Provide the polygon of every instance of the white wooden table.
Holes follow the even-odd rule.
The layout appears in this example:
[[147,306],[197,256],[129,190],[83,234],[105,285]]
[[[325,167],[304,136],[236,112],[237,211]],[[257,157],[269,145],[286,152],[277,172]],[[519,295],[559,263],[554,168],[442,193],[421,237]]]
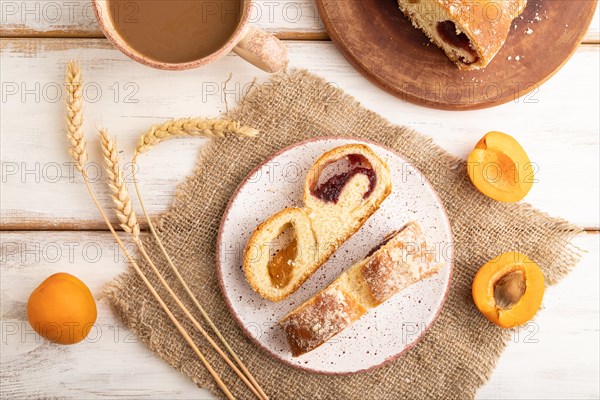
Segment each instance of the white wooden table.
[[[99,152],[94,128],[104,126],[117,136],[125,157],[129,158],[138,134],[150,125],[177,116],[215,116],[236,103],[255,76],[262,82],[268,77],[232,54],[203,69],[177,73],[156,71],[136,64],[111,47],[99,31],[87,0],[1,0],[1,12],[1,186],[1,315],[2,323],[0,397],[8,399],[35,398],[211,398],[206,391],[201,390],[151,353],[121,325],[100,293],[104,283],[127,268],[70,162],[64,136],[64,65],[70,58],[80,60],[86,82],[86,127],[92,156]],[[313,0],[262,0],[255,9],[254,23],[286,39],[293,67],[307,68],[329,80],[393,122],[414,127],[454,154],[465,157],[479,138],[489,130],[501,130],[516,136],[539,166],[538,182],[526,200],[549,214],[565,218],[587,229],[575,242],[588,252],[580,264],[563,282],[547,291],[543,309],[532,323],[516,333],[488,384],[480,389],[478,398],[599,398],[599,389],[599,177],[599,69],[600,57],[598,16],[572,59],[558,74],[540,88],[533,102],[517,101],[488,110],[454,113],[422,108],[391,97],[362,78],[342,57],[323,31]],[[98,321],[87,341],[72,347],[53,345],[36,336],[26,322],[25,306],[29,293],[47,276],[62,270],[84,279],[98,299],[99,311]],[[141,165],[140,180],[153,215],[158,215],[169,206],[174,188],[192,169],[201,141],[183,140],[160,145]],[[110,208],[107,196],[101,202]]]

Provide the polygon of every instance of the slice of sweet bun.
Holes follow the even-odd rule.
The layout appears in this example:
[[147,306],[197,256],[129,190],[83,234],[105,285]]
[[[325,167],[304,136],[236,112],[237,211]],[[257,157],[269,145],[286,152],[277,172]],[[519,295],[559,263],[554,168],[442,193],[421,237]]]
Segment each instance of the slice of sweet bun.
[[428,36],[430,40],[442,49],[450,59],[461,69],[467,70],[485,68],[504,44],[511,28],[512,22],[526,7],[527,0],[398,0],[399,7],[411,21],[415,27],[420,29]]
[[362,317],[368,310],[376,307],[409,286],[438,272],[444,264],[437,259],[434,248],[427,243],[426,237],[419,225],[415,222],[411,222],[398,231],[389,236],[363,260],[355,264],[343,273],[328,286],[282,319],[279,323],[283,328],[293,356],[299,356],[315,349]]
[[245,275],[252,288],[263,297],[272,301],[281,301],[300,287],[336,250],[344,242],[360,228],[364,223],[379,207],[392,190],[391,178],[388,166],[368,146],[360,144],[351,144],[336,148],[322,155],[309,170],[304,185],[304,208],[288,208],[277,213],[259,225],[250,238],[244,253],[244,269]]

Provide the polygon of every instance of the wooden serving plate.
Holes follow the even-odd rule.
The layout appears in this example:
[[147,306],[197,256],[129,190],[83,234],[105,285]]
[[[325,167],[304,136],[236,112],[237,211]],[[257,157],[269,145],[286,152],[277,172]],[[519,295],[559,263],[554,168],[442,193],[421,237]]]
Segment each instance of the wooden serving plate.
[[481,109],[505,103],[535,91],[565,64],[580,43],[592,19],[597,4],[597,0],[529,0],[527,7],[521,16],[516,18],[506,43],[486,69],[477,71],[460,71],[420,30],[416,29],[398,8],[396,0],[317,0],[318,9],[329,35],[351,64],[364,76],[385,90],[404,100],[434,108],[453,110]]

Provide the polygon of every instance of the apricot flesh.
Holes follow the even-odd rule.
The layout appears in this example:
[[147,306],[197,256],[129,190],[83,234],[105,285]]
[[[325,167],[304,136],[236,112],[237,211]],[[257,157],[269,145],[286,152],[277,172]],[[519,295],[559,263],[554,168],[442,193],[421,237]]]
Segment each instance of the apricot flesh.
[[482,266],[475,276],[472,287],[472,295],[476,306],[483,315],[490,321],[504,328],[510,328],[524,324],[532,318],[540,308],[543,297],[545,286],[544,276],[539,266],[525,255],[515,252],[508,252]]
[[47,278],[31,293],[27,305],[27,317],[30,324],[37,333],[48,340],[61,344],[74,344],[83,340],[89,333],[96,320],[97,312],[95,301],[88,287],[80,280],[74,276],[66,273],[57,273]]
[[483,194],[495,200],[503,202],[516,202],[524,198],[532,188],[534,180],[534,170],[527,154],[518,142],[512,136],[499,132],[489,132],[478,142],[468,158],[468,174],[475,187]]

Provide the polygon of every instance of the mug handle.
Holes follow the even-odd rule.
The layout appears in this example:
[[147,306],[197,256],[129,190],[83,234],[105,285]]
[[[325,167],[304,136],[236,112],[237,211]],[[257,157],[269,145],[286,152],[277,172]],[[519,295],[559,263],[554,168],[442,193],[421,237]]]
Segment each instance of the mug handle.
[[249,27],[245,35],[237,44],[233,50],[236,54],[257,67],[267,72],[272,73],[279,72],[287,66],[288,62],[288,51],[284,43],[273,35],[258,28]]

